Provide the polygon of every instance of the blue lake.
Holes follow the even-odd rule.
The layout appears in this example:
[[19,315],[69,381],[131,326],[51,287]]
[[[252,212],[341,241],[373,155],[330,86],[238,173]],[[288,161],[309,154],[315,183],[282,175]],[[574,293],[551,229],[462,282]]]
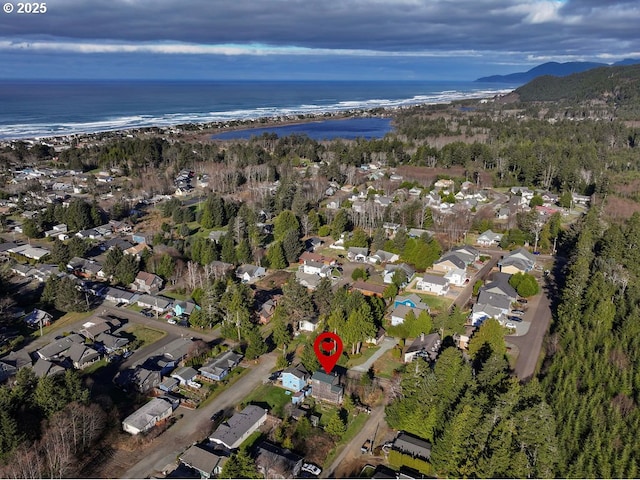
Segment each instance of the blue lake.
[[247,139],[267,133],[273,133],[282,138],[292,134],[303,134],[314,140],[331,140],[340,138],[347,139],[366,138],[364,139],[381,138],[392,131],[391,118],[355,118],[323,120],[296,124],[235,130],[213,135],[210,138],[217,140],[224,140]]

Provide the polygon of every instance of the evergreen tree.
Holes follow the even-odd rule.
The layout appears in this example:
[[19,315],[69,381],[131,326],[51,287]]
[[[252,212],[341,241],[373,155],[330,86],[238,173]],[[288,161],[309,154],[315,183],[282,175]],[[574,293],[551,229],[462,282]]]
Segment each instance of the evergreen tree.
[[283,247],[281,242],[277,241],[272,243],[267,252],[267,259],[269,263],[270,268],[275,269],[285,269],[288,265]]
[[247,347],[245,353],[245,357],[250,360],[255,359],[267,352],[267,345],[261,335],[258,327],[254,324],[249,324],[245,330],[244,337],[247,342]]
[[115,272],[115,276],[120,284],[125,285],[129,285],[133,283],[139,271],[139,267],[138,260],[132,255],[123,255],[123,256],[116,267]]
[[255,479],[262,478],[257,469],[255,462],[255,460],[250,457],[246,449],[242,448],[240,450],[230,456],[226,463],[224,464],[219,478],[225,478],[238,479],[242,478],[251,479]]
[[329,435],[338,439],[342,438],[346,431],[346,427],[345,423],[338,410],[333,410],[331,413],[326,425],[325,430]]

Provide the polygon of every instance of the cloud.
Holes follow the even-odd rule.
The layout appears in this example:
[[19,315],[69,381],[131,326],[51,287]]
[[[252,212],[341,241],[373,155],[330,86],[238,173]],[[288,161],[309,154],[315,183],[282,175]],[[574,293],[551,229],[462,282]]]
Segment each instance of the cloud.
[[182,0],[48,0],[48,13],[41,15],[0,15],[0,50],[5,51],[121,54],[132,53],[245,56],[336,56],[431,58],[450,56],[464,58],[471,56],[493,58],[495,62],[526,62],[533,58],[618,59],[640,50],[637,19],[640,15],[640,4],[634,0],[360,0]]

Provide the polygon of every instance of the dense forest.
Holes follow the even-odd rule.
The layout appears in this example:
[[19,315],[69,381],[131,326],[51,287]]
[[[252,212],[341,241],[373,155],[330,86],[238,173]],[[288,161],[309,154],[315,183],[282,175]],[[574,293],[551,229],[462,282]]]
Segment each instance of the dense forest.
[[566,272],[566,281],[562,288],[554,324],[548,341],[545,365],[541,375],[542,384],[556,417],[559,448],[558,475],[563,477],[592,478],[633,478],[638,476],[640,443],[637,434],[640,424],[640,412],[637,406],[640,399],[640,376],[637,369],[640,364],[640,263],[638,259],[638,243],[640,239],[640,216],[636,214],[622,226],[605,224],[601,221],[598,209],[593,209],[567,237],[567,250],[571,256]]

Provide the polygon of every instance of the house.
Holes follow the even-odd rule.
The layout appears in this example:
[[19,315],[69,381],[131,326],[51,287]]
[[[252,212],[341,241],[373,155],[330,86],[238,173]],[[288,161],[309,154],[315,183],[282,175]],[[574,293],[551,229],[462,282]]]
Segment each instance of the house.
[[393,283],[393,279],[396,272],[398,270],[403,273],[406,277],[406,281],[400,286],[403,287],[409,284],[412,280],[416,273],[414,268],[409,265],[405,263],[399,264],[387,264],[383,272],[383,281],[385,284],[389,284]]
[[439,352],[441,344],[441,340],[438,333],[434,333],[427,335],[423,333],[411,343],[404,353],[404,362],[409,363],[417,357],[421,357],[434,362]]
[[311,378],[311,396],[315,399],[335,404],[341,404],[343,399],[344,391],[343,387],[339,384],[339,378],[337,375],[327,374],[320,371],[315,371]]
[[305,274],[310,275],[317,275],[321,277],[326,277],[330,276],[332,268],[329,266],[322,263],[309,260],[305,260],[303,264],[299,267],[299,271]]
[[282,384],[283,388],[297,392],[307,386],[310,376],[309,372],[300,364],[289,367],[282,372]]
[[61,272],[58,265],[44,264],[38,264],[31,272],[32,276],[40,282],[43,283],[47,281],[51,276],[61,277],[65,275],[65,273]]
[[324,242],[321,238],[315,237],[309,237],[305,242],[305,249],[309,252],[313,252],[319,248],[324,244]]
[[[399,305],[393,309],[390,315],[391,323],[394,327],[395,326],[402,324],[410,311],[412,311],[416,318],[425,310],[417,308],[404,305]],[[426,311],[429,312],[428,308]]]
[[282,448],[267,441],[261,441],[256,447],[256,465],[260,473],[264,474],[264,478],[275,479],[284,479],[297,478],[301,470],[303,463],[303,457],[292,452],[286,448]]
[[432,445],[427,441],[406,433],[402,432],[396,438],[393,442],[392,449],[415,458],[418,458],[426,461],[430,460]]
[[222,381],[229,373],[229,372],[239,364],[243,357],[242,355],[234,353],[234,352],[230,350],[221,354],[204,364],[199,370],[200,375],[203,377],[213,381]]
[[93,340],[102,333],[108,333],[118,328],[123,324],[120,320],[114,317],[104,317],[100,315],[95,315],[82,325],[83,328],[78,332],[86,337]]
[[500,322],[504,321],[502,317],[505,312],[501,309],[497,307],[484,303],[477,303],[473,305],[470,320],[472,326],[478,326],[488,319],[493,318]]
[[136,303],[139,296],[139,294],[125,290],[115,287],[108,287],[105,293],[105,300],[107,300],[115,303],[119,303],[132,304]]
[[137,301],[137,305],[143,308],[148,308],[159,314],[160,314],[170,309],[173,303],[172,299],[158,295],[143,294],[138,297]]
[[161,421],[170,417],[173,411],[173,407],[171,403],[161,398],[153,398],[153,399],[124,419],[122,423],[123,430],[131,434],[135,435],[149,430]]
[[278,299],[275,295],[274,297],[268,299],[260,305],[258,312],[259,316],[259,323],[263,325],[269,323],[275,312],[277,304]]
[[221,238],[226,234],[226,230],[211,230],[213,231],[209,232],[208,238],[212,241],[217,244],[220,243]]
[[465,269],[455,269],[451,270],[444,275],[444,277],[451,285],[458,286],[463,286],[468,280],[467,274]]
[[481,304],[491,305],[491,306],[499,309],[506,315],[508,314],[511,306],[512,300],[511,298],[502,294],[496,293],[491,292],[486,290],[479,291],[479,293],[477,302]]
[[78,334],[72,333],[72,334],[55,340],[38,350],[37,351],[37,355],[42,359],[50,361],[57,359],[60,359],[66,355],[67,350],[69,350],[74,343],[79,344],[84,344],[84,337]]
[[367,261],[368,249],[359,247],[349,247],[347,251],[347,258],[351,261],[356,262],[363,263]]
[[236,269],[236,275],[243,283],[247,283],[258,280],[266,275],[266,269],[263,267],[249,264],[245,264],[240,266]]
[[500,241],[502,240],[503,234],[495,233],[491,230],[487,230],[479,235],[476,241],[477,244],[486,247],[499,245]]
[[44,257],[50,254],[49,250],[44,248],[34,247],[25,243],[24,245],[17,245],[13,247],[6,250],[7,252],[12,253],[23,256],[27,258],[39,261]]
[[536,262],[536,257],[525,249],[523,248],[518,248],[510,253],[510,254],[497,263],[500,268],[500,272],[511,274],[528,272],[534,269]]
[[246,438],[264,424],[267,418],[267,410],[254,405],[249,405],[240,412],[236,413],[229,419],[219,425],[209,438],[213,442],[219,444],[230,450],[238,448]]
[[314,332],[316,329],[318,325],[319,319],[317,318],[312,318],[308,319],[304,319],[300,321],[298,325],[298,329],[301,331],[310,332]]
[[16,274],[24,278],[29,277],[33,277],[35,272],[35,270],[31,265],[25,264],[25,265],[16,263],[18,264],[14,264],[11,268],[11,272]]
[[416,285],[416,289],[424,291],[438,295],[446,295],[449,290],[449,279],[439,276],[425,274],[422,278],[417,281]]
[[434,262],[432,269],[437,272],[446,273],[453,270],[458,269],[466,269],[467,265],[465,261],[457,255],[450,252],[448,252],[439,259]]
[[52,376],[63,373],[66,371],[65,367],[57,363],[41,358],[39,358],[33,366],[32,369],[37,378],[42,378],[46,376]]
[[194,380],[198,373],[194,368],[190,367],[183,367],[177,369],[171,373],[171,377],[179,381],[180,385],[187,385]]
[[10,363],[0,360],[0,383],[2,383],[8,379],[16,374],[18,370],[18,368]]
[[481,293],[483,291],[496,294],[503,295],[509,298],[511,302],[515,302],[517,300],[518,296],[516,291],[508,282],[511,275],[503,273],[495,272],[491,278],[491,282],[487,284],[480,288]]
[[193,311],[197,309],[199,311],[200,307],[194,303],[189,301],[176,301],[173,306],[173,310],[176,316],[190,316]]
[[399,260],[399,255],[394,253],[389,252],[382,250],[377,250],[374,254],[368,257],[367,261],[372,264],[393,263]]
[[429,309],[428,305],[424,303],[420,297],[417,294],[413,293],[408,295],[400,295],[396,296],[394,300],[393,307],[395,308],[401,305],[407,306],[413,308],[417,308],[421,310],[427,310]]
[[455,255],[465,262],[466,265],[469,265],[479,260],[480,254],[478,250],[470,246],[465,245],[463,246],[455,247],[449,252],[454,255]]
[[94,363],[100,359],[101,355],[94,349],[84,344],[73,343],[66,354],[76,369],[82,369]]
[[132,369],[127,369],[119,372],[114,379],[115,384],[123,388],[133,388],[140,393],[145,393],[159,386],[161,382],[161,372],[157,370],[153,370],[139,365]]
[[34,308],[33,311],[24,318],[24,322],[31,328],[38,328],[42,326],[46,326],[50,325],[53,318],[52,314],[42,310]]
[[382,298],[384,294],[386,288],[385,286],[359,280],[354,282],[352,286],[352,290],[356,290],[360,291],[363,295],[368,296],[376,296]]
[[131,287],[134,290],[151,295],[156,294],[162,289],[163,282],[162,278],[155,274],[142,271],[139,271]]
[[180,462],[186,466],[195,470],[200,474],[200,478],[205,478],[207,479],[218,475],[222,472],[222,468],[228,457],[219,455],[211,451],[204,446],[194,444],[179,457]]
[[130,342],[128,338],[113,335],[107,332],[103,332],[95,336],[93,340],[97,343],[101,344],[104,349],[105,353],[112,353],[117,351],[123,348]]
[[136,259],[140,260],[144,251],[147,250],[151,251],[151,249],[147,243],[141,243],[136,245],[135,245],[123,251],[124,254],[129,255],[136,257]]
[[452,190],[454,187],[455,183],[453,180],[447,179],[438,179],[434,184],[434,188],[437,189]]
[[92,228],[84,230],[83,230],[76,233],[75,236],[80,238],[83,239],[98,239],[102,238],[102,236],[96,229]]
[[322,255],[312,252],[308,251],[304,251],[299,257],[299,263],[302,265],[306,263],[308,261],[320,263],[326,263],[326,258]]

